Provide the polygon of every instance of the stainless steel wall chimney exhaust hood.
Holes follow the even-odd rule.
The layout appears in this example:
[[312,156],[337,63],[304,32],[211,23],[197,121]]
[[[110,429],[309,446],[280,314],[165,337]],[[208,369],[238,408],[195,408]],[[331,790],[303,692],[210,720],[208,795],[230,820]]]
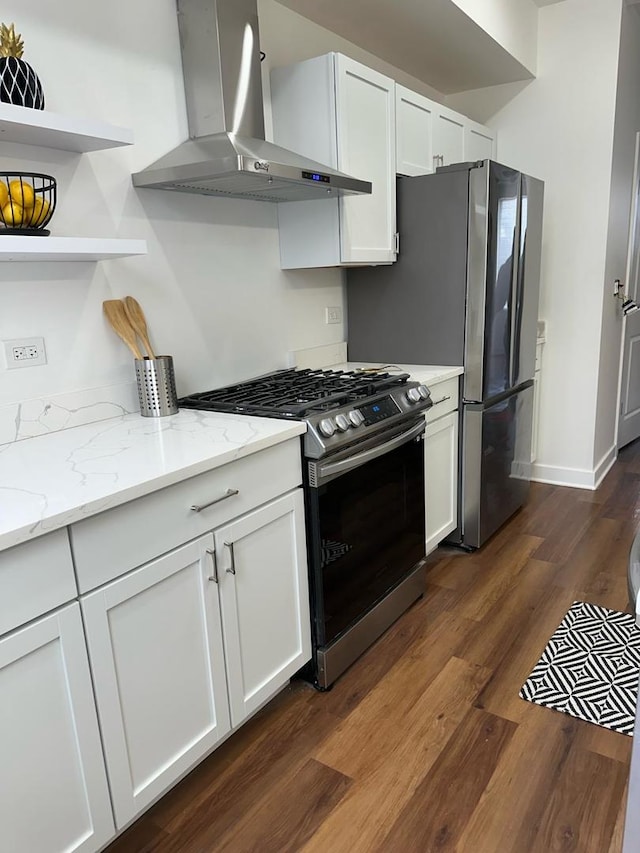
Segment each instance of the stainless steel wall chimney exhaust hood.
[[133,177],[134,186],[204,194],[211,194],[274,202],[318,199],[356,193],[371,193],[371,183],[356,179],[265,141],[258,31],[257,0],[177,0],[190,139]]

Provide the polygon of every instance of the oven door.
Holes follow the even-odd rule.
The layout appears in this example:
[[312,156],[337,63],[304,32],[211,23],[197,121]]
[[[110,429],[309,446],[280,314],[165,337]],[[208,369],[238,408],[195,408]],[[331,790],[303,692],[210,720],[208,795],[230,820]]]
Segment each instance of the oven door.
[[425,553],[424,438],[425,420],[421,418],[401,425],[353,449],[307,465],[307,489],[312,609],[316,648],[329,645],[346,632],[406,578]]

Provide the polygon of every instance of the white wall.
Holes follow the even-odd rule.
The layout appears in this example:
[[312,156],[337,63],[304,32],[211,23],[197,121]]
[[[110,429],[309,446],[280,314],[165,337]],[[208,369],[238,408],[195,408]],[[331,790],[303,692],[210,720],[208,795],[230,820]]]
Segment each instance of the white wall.
[[460,9],[532,73],[536,74],[537,31],[538,9],[533,0],[452,0]]
[[638,82],[640,78],[640,12],[638,6],[624,6],[618,78],[608,237],[602,305],[601,342],[594,455],[595,466],[605,456],[616,441],[616,417],[620,345],[623,321],[619,301],[613,298],[613,280],[618,279],[625,282],[630,212],[631,206],[636,132],[640,130],[640,99],[638,95]]
[[[6,371],[0,355],[0,407],[28,399],[133,383],[133,365],[128,351],[103,321],[101,303],[105,299],[132,294],[143,304],[157,350],[175,357],[179,395],[237,380],[286,365],[288,351],[345,340],[343,324],[325,325],[326,305],[344,305],[344,284],[341,270],[280,271],[276,207],[266,203],[132,189],[130,176],[188,137],[174,0],[114,0],[109,5],[67,0],[59,2],[6,0],[2,19],[14,22],[26,41],[25,57],[41,76],[49,110],[100,119],[135,129],[135,146],[83,156],[24,146],[4,145],[0,147],[0,169],[43,171],[58,177],[60,202],[51,226],[55,235],[136,237],[148,240],[149,256],[91,264],[33,263],[0,265],[0,340],[41,334],[46,339],[48,366]],[[267,67],[337,48],[360,58],[363,52],[270,0],[260,0],[262,46],[268,56]]]
[[[616,88],[622,0],[568,0],[539,10],[537,79],[524,86],[518,84],[466,95],[478,103],[478,112],[497,130],[499,160],[545,180],[545,201],[540,316],[547,321],[547,342],[544,351],[538,460],[534,474],[544,480],[591,486],[596,476],[594,460],[596,414],[601,343],[601,331],[612,161]],[[489,107],[498,105],[496,113],[488,118]],[[609,332],[603,346],[610,347]]]

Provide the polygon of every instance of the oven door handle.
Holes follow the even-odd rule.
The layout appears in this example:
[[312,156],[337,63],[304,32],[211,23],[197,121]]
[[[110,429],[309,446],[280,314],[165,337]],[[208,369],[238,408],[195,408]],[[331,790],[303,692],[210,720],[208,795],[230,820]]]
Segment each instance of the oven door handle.
[[318,485],[322,485],[323,481],[351,471],[413,440],[425,432],[426,422],[422,420],[410,429],[379,445],[340,461],[319,466],[318,473]]

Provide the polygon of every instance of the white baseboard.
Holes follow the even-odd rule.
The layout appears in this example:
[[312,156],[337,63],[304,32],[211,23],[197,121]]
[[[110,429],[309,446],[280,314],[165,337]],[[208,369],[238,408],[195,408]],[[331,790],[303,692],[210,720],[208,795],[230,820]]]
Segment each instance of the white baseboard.
[[594,488],[598,487],[604,479],[606,475],[612,467],[617,458],[617,445],[613,444],[603,456],[597,465],[594,474],[595,484]]
[[546,465],[535,462],[532,464],[531,481],[583,489],[595,490],[600,484],[614,463],[617,457],[617,446],[613,445],[603,456],[593,470],[585,469],[566,468],[558,466]]

